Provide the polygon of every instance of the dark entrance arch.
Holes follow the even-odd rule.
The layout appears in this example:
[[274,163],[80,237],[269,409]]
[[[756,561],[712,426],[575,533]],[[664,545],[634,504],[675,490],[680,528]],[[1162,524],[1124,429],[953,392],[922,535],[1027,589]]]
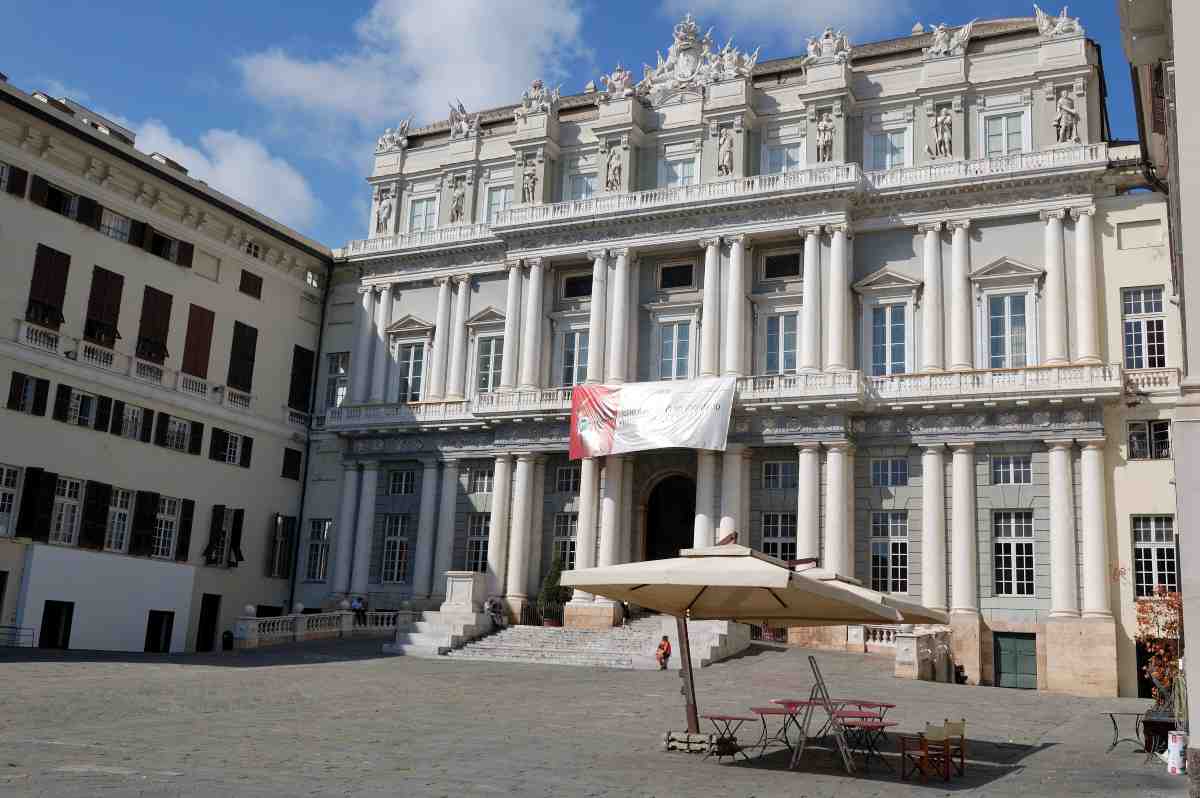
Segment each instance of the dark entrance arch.
[[677,557],[680,549],[690,548],[693,543],[696,486],[694,480],[684,475],[671,475],[661,480],[652,490],[646,505],[646,559],[650,560]]

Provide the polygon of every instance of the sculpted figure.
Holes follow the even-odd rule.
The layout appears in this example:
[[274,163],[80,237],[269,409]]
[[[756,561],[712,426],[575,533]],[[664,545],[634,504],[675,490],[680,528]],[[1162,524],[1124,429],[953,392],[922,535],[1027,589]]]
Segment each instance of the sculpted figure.
[[831,113],[826,112],[816,126],[816,145],[818,162],[833,162],[833,147],[835,124]]
[[385,151],[391,148],[395,141],[395,135],[391,128],[387,128],[377,142],[377,151]]
[[527,163],[524,169],[522,177],[522,202],[526,204],[531,204],[536,202],[536,195],[537,177],[536,168],[533,163]]
[[606,164],[606,168],[605,189],[610,192],[617,192],[621,190],[622,186],[622,161],[620,149],[614,146],[609,152]]
[[732,176],[734,169],[734,138],[732,128],[727,127],[722,129],[720,135],[718,151],[718,175],[723,177]]
[[1074,101],[1070,96],[1069,91],[1064,89],[1060,93],[1057,103],[1057,109],[1058,113],[1055,119],[1054,126],[1056,130],[1056,138],[1059,143],[1079,143],[1077,128],[1080,115],[1076,110]]
[[450,223],[460,223],[464,221],[465,211],[465,181],[461,178],[454,181],[452,192],[450,216]]
[[380,199],[376,213],[376,235],[383,235],[387,233],[390,221],[393,211],[393,202],[390,192],[381,192]]
[[949,108],[943,108],[939,114],[933,117],[931,124],[934,146],[926,149],[934,158],[947,158],[953,156],[953,118]]

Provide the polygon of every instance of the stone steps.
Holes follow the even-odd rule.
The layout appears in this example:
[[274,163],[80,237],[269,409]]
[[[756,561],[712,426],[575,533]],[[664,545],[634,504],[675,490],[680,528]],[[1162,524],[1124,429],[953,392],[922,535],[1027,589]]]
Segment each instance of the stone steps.
[[479,639],[449,653],[451,657],[474,660],[552,664],[621,669],[639,669],[655,667],[653,651],[661,632],[661,619],[655,615],[607,630],[591,630],[556,627],[511,626],[492,635]]

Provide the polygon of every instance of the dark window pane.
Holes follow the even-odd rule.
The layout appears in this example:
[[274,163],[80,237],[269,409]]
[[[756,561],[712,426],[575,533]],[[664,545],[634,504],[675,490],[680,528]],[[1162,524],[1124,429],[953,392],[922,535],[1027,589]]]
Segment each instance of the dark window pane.
[[770,255],[765,258],[764,267],[764,279],[772,279],[801,276],[801,258],[799,252],[786,254]]

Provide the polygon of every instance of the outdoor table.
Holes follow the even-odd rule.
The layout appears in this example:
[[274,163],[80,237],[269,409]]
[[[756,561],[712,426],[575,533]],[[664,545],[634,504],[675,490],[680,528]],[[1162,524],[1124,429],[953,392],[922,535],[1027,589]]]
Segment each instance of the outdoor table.
[[749,758],[736,740],[736,734],[744,723],[758,720],[758,717],[717,714],[707,714],[700,717],[711,721],[717,733],[717,739],[714,745],[704,757],[706,759],[716,753],[719,762],[724,756],[728,755],[735,760],[739,753],[749,762]]
[[864,769],[869,771],[869,765],[872,758],[877,759],[890,770],[893,770],[880,751],[878,744],[886,738],[886,730],[899,724],[895,721],[886,721],[876,718],[863,718],[853,717],[842,720],[842,725],[850,733],[848,742],[853,752],[864,754]]
[[850,699],[838,699],[833,702],[848,706],[855,706],[864,711],[873,710],[878,710],[877,715],[881,718],[886,715],[887,711],[896,708],[895,703]]
[[[764,754],[767,746],[773,742],[782,743],[790,751],[792,747],[787,735],[789,727],[794,724],[799,732],[803,733],[795,710],[784,706],[772,706],[770,707],[752,707],[750,711],[758,715],[762,722],[763,727],[760,739],[756,745],[760,748],[760,757]],[[767,723],[767,716],[783,716],[783,722],[778,732],[773,735],[769,734]]]
[[[1113,740],[1105,753],[1111,752],[1120,742],[1130,742],[1142,749],[1145,745],[1141,738],[1143,713],[1127,712],[1108,712],[1113,730]],[[1133,737],[1121,736],[1118,718],[1131,717],[1135,718],[1134,725]]]

